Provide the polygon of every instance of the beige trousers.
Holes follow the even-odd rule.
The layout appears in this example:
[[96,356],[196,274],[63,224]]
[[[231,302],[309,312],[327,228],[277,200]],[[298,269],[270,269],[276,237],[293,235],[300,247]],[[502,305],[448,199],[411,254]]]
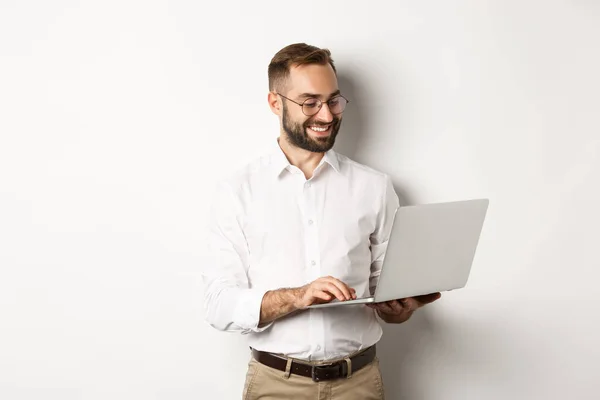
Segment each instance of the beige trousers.
[[252,358],[249,363],[242,398],[244,400],[277,400],[281,399],[304,400],[384,400],[383,384],[379,366],[378,358],[358,371],[352,373],[350,377],[327,381],[315,382],[310,378],[294,374],[287,376],[285,372],[265,366]]

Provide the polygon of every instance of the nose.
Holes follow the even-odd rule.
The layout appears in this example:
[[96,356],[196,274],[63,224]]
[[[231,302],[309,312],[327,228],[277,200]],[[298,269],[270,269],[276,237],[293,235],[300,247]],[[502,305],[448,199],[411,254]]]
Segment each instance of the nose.
[[315,116],[317,120],[318,120],[325,123],[331,123],[333,120],[333,115],[330,110],[329,107],[328,103],[324,102],[323,102],[321,107],[319,111]]

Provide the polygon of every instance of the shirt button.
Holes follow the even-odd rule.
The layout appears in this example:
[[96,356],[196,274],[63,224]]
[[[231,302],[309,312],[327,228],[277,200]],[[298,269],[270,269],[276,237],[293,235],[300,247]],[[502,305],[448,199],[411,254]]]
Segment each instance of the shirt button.
[[321,350],[321,346],[319,345],[317,345],[316,348],[316,350]]
[[308,219],[308,224],[311,225],[313,224],[313,220],[311,218],[309,221]]
[[307,189],[308,188],[312,187],[311,186],[311,185],[308,181],[306,184]]
[[313,259],[311,262],[312,267],[313,266],[317,265],[316,264],[316,263]]

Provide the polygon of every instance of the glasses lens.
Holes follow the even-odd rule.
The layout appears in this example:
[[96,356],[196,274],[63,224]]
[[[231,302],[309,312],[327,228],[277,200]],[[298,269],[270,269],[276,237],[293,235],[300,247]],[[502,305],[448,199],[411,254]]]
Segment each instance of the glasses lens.
[[328,105],[332,114],[339,114],[343,112],[347,104],[347,100],[344,97],[338,96],[329,100]]
[[307,99],[302,105],[303,113],[308,116],[314,115],[319,112],[320,109],[322,104],[320,100],[316,99]]

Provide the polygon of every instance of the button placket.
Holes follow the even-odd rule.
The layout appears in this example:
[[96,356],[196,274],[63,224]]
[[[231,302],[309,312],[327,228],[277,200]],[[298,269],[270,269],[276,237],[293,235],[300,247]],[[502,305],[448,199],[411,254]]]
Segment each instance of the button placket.
[[320,259],[319,250],[319,238],[318,225],[314,217],[315,213],[315,195],[314,190],[305,190],[302,197],[303,201],[303,208],[305,224],[305,234],[306,258],[310,272],[309,273],[311,280],[317,279],[319,276],[319,272],[318,267]]
[[[316,219],[316,213],[317,193],[315,185],[310,182],[305,182],[302,194],[302,199],[303,205],[302,209],[305,229],[304,228],[305,257],[307,268],[307,281],[313,281],[321,277],[320,264],[319,239],[318,221]],[[313,351],[313,355],[316,359],[323,358],[324,340],[324,324],[322,312],[311,312],[310,335],[314,344]]]

